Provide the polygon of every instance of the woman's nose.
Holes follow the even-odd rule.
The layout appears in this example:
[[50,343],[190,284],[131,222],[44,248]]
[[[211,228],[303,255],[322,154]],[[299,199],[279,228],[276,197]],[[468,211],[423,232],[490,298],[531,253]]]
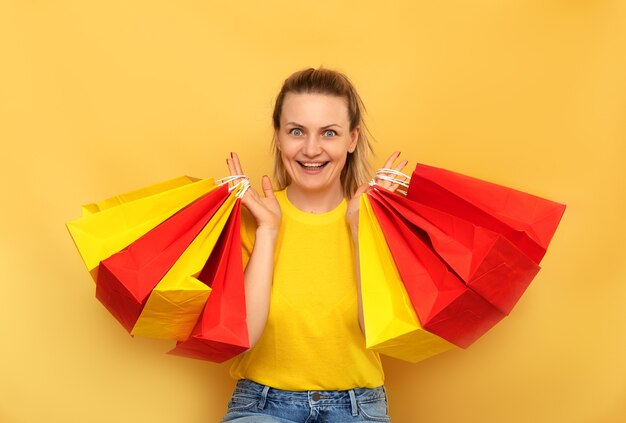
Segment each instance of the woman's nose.
[[309,135],[306,140],[304,147],[303,152],[306,156],[313,157],[319,155],[322,151],[321,147],[321,143],[319,137],[315,135]]

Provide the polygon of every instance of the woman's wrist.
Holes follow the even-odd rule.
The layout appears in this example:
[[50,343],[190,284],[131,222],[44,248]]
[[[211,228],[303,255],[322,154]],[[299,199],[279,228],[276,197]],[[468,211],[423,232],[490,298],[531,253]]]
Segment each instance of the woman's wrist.
[[268,226],[258,226],[256,230],[256,241],[263,240],[266,242],[270,242],[273,244],[276,242],[278,235],[279,228],[276,228]]

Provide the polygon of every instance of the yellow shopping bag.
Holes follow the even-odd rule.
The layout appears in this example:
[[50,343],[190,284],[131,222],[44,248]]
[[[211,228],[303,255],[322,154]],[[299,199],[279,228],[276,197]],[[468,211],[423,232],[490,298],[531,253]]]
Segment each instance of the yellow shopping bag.
[[372,209],[367,194],[362,194],[360,201],[358,242],[362,301],[366,340],[366,347],[385,355],[411,362],[417,362],[453,348],[453,344],[423,329],[413,308],[386,242],[385,238]]
[[198,198],[216,188],[215,181],[211,178],[199,180],[191,177],[180,177],[114,197],[98,203],[82,206],[82,217],[66,223],[66,225],[83,260],[94,281],[96,280],[99,263],[113,254],[121,250],[178,211]]
[[174,339],[180,341],[187,339],[194,327],[211,292],[211,288],[203,282],[197,279],[226,224],[244,184],[231,193],[226,200],[203,229],[152,291],[131,334],[164,339]]
[[201,179],[188,176],[179,177],[145,187],[109,198],[101,201],[97,203],[84,205],[82,207],[83,215],[96,213],[102,210],[147,197],[151,195],[159,194],[200,180]]

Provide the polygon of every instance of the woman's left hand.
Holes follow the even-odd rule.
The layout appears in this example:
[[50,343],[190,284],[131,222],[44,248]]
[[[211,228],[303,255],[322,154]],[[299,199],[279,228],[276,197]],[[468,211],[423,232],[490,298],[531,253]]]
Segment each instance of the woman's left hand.
[[[349,224],[354,241],[357,242],[358,230],[358,218],[359,214],[360,198],[362,194],[369,190],[369,183],[365,183],[358,188],[353,197],[349,200],[347,208],[346,217]],[[392,168],[401,172],[409,162],[405,160],[400,161],[397,165],[393,166],[401,153],[398,151],[394,151],[382,167],[387,168]],[[394,192],[399,186],[398,184],[376,178],[375,180],[378,185],[390,191]]]

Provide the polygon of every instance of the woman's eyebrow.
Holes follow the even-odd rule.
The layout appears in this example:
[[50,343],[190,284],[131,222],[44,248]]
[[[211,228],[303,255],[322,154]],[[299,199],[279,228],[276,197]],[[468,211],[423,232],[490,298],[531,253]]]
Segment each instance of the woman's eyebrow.
[[[321,127],[321,129],[326,129],[335,126],[342,128],[341,125],[334,123],[332,124],[331,124]],[[291,121],[290,121],[285,124],[291,124],[297,126],[303,127],[305,126],[297,122]]]

